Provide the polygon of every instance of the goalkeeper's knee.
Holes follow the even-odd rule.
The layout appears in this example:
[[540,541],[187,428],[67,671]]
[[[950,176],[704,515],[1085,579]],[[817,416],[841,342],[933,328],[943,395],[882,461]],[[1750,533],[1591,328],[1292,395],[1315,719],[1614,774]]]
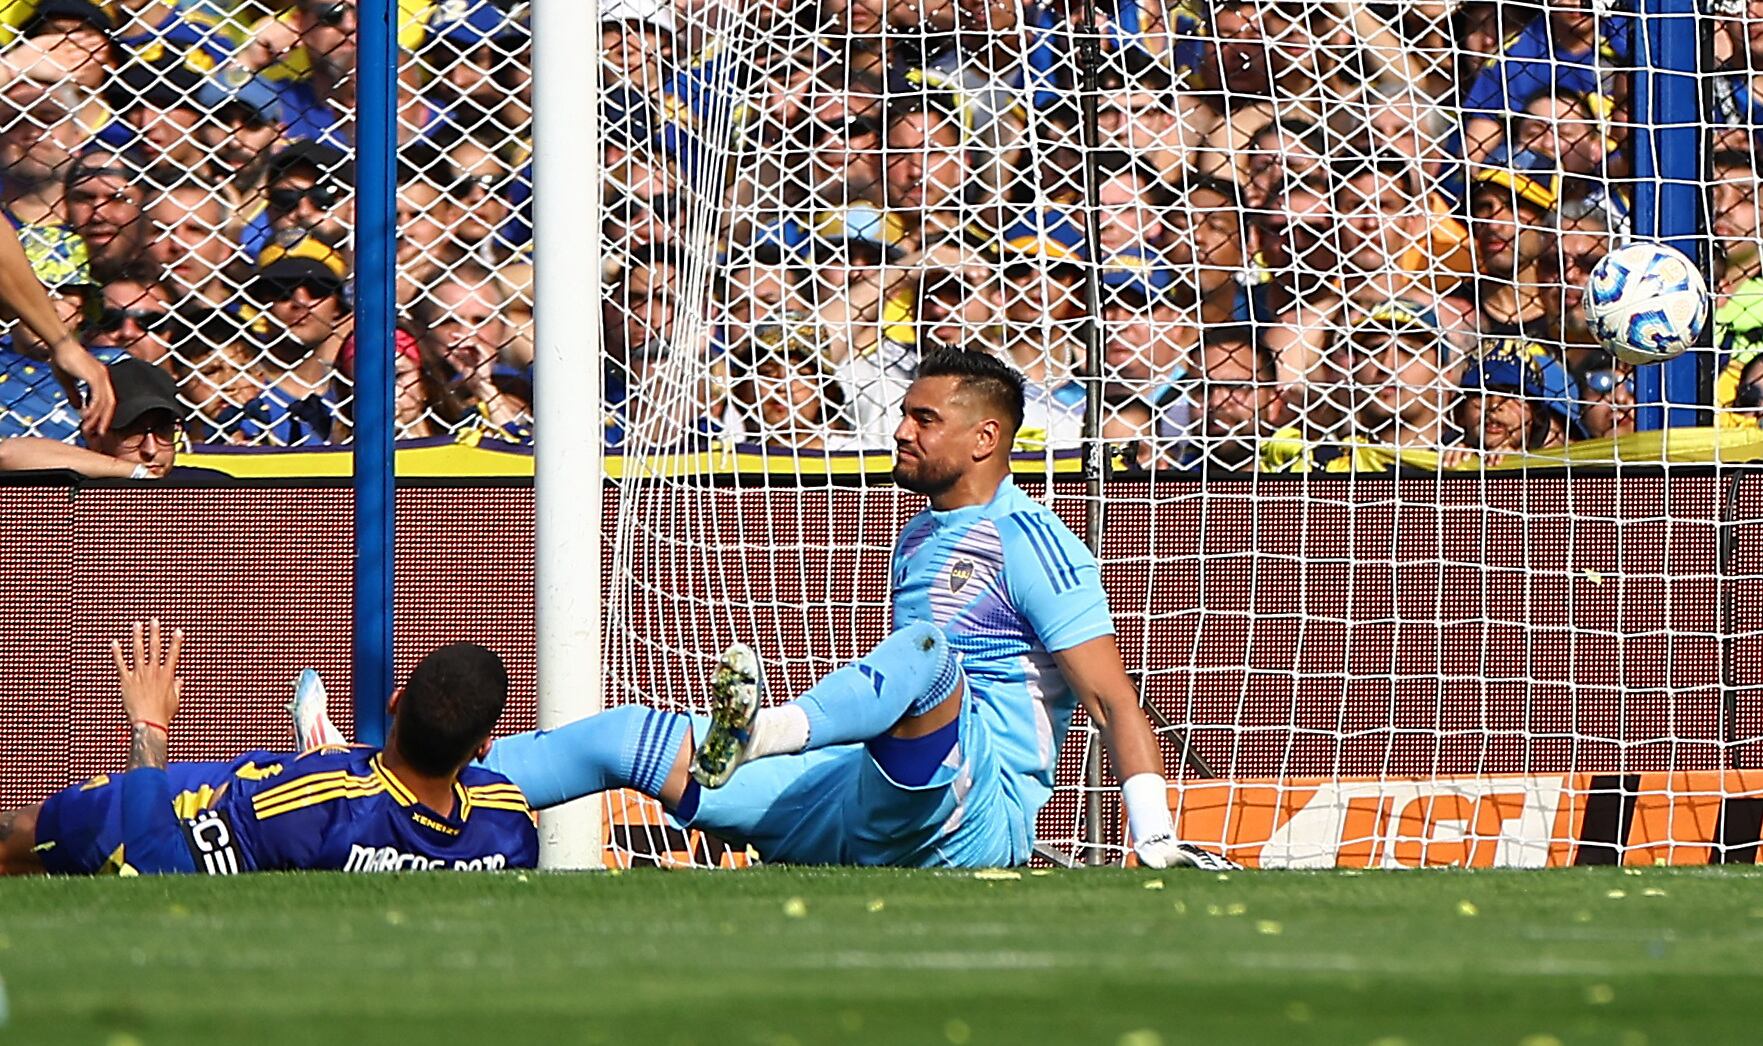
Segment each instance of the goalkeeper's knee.
[[944,632],[932,623],[915,623],[898,630],[859,660],[825,677],[798,700],[809,721],[809,747],[865,741],[889,731],[901,719],[928,713],[959,690],[960,664]]

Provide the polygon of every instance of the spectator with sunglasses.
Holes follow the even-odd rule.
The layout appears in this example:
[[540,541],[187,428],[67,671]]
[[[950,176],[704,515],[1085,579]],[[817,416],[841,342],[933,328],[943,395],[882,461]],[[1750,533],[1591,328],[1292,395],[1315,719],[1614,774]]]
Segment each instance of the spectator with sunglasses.
[[459,174],[453,190],[462,212],[453,229],[454,238],[478,261],[492,265],[505,261],[531,241],[530,228],[518,213],[518,208],[530,198],[531,176],[530,163],[520,172],[500,153],[485,147],[470,137],[462,137],[444,149],[446,158]]
[[95,343],[120,350],[137,359],[163,368],[173,374],[174,355],[173,346],[182,343],[177,316],[171,310],[170,298],[162,284],[152,279],[131,276],[114,280],[102,287],[102,308],[90,328]]
[[263,209],[252,221],[243,237],[247,254],[256,254],[276,236],[308,234],[334,248],[345,249],[350,241],[353,223],[352,185],[354,176],[353,163],[341,149],[316,142],[295,142],[272,155],[268,163]]
[[268,371],[265,389],[245,405],[239,429],[247,442],[280,446],[323,444],[342,437],[347,426],[339,404],[347,393],[335,379],[337,363],[349,326],[350,308],[344,296],[347,267],[340,254],[320,241],[304,237],[285,246],[276,243],[266,250],[251,286],[251,296],[263,305],[268,332],[263,343],[263,361]]
[[226,479],[226,474],[212,469],[175,464],[187,407],[178,399],[176,386],[164,370],[126,356],[107,367],[108,378],[118,397],[112,425],[106,432],[87,438],[84,446],[30,436],[0,439],[0,471],[66,470],[94,478],[151,479]]

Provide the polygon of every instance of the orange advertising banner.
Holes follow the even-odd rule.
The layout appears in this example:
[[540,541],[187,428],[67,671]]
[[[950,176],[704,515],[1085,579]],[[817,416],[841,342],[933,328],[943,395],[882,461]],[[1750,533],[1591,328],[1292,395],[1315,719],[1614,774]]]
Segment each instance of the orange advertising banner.
[[1245,866],[1275,868],[1540,867],[1620,863],[1629,865],[1755,863],[1763,814],[1763,770],[1399,778],[1258,779],[1182,782],[1169,790],[1180,838],[1221,852]]

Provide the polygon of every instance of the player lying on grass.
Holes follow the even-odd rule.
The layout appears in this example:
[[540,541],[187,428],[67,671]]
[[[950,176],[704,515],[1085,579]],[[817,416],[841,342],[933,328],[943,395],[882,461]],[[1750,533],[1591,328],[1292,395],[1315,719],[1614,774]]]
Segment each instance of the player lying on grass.
[[466,764],[483,754],[506,697],[506,671],[496,654],[472,643],[447,645],[426,656],[389,700],[392,722],[387,748],[329,746],[298,754],[253,752],[227,763],[167,763],[168,730],[179,704],[181,631],[164,644],[158,621],[133,627],[131,656],[112,644],[132,738],[126,771],[62,790],[39,805],[0,814],[0,873],[57,874],[206,872],[212,874],[290,869],[393,871],[420,869],[479,870],[534,866],[537,855],[537,833],[523,794],[503,776]]
[[1024,413],[1022,377],[982,352],[937,351],[924,355],[896,433],[895,482],[930,499],[930,507],[907,524],[896,542],[892,571],[893,635],[787,704],[766,706],[760,660],[744,645],[726,650],[713,677],[711,715],[692,717],[630,704],[557,729],[498,740],[484,764],[510,776],[538,808],[614,788],[633,788],[661,800],[682,825],[754,847],[768,862],[924,866],[1010,866],[1030,860],[1036,815],[1052,793],[1056,755],[1080,701],[1096,725],[1123,785],[1133,843],[1145,865],[1231,866],[1221,858],[1175,839],[1161,751],[1121,661],[1095,558],[1051,511],[1028,498],[1009,479],[1009,450]]

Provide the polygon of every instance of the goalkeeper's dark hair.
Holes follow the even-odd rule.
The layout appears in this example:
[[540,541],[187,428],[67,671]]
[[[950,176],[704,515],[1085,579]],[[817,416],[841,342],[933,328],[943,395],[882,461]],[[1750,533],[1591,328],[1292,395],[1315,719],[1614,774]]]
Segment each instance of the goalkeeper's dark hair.
[[453,774],[472,758],[479,746],[489,737],[505,706],[508,681],[506,669],[497,653],[474,643],[456,643],[443,646],[425,656],[408,677],[396,712],[394,737],[398,755],[419,773],[439,777]]
[[917,372],[917,378],[952,377],[957,379],[960,390],[983,401],[1009,423],[1012,437],[1022,427],[1025,408],[1024,378],[1018,371],[997,357],[982,351],[969,350],[946,346],[937,346],[930,349],[921,357]]

